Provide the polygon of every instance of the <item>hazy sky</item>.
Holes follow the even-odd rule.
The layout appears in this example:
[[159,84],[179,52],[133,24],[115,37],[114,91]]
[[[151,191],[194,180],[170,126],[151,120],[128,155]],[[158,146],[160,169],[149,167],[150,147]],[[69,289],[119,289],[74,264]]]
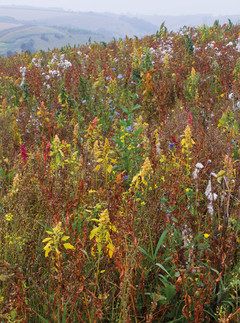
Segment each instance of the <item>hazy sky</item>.
[[170,15],[208,13],[215,15],[221,15],[240,14],[240,0],[166,0],[94,0],[0,0],[0,5],[29,5],[39,7],[59,7],[67,10],[82,11],[110,12],[117,13],[129,13],[136,14],[134,13],[147,14],[166,14]]

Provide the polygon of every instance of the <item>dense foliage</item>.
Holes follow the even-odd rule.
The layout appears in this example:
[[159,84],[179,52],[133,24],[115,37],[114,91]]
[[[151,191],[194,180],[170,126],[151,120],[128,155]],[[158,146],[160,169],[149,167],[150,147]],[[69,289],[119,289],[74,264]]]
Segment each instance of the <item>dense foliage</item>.
[[183,28],[177,33],[169,33],[163,24],[157,34],[140,39],[136,38],[82,46],[78,48],[65,47],[51,52],[24,53],[8,58],[0,58],[0,263],[0,319],[4,322],[239,322],[240,258],[239,248],[240,182],[239,148],[240,96],[240,26],[227,25],[221,26],[216,21],[213,27]]

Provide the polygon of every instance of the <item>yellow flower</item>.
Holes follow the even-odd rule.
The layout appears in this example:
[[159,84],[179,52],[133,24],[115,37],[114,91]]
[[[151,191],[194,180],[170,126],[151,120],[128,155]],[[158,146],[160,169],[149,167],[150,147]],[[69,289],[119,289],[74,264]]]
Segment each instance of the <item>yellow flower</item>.
[[139,185],[141,181],[144,185],[147,185],[147,183],[145,179],[146,175],[148,174],[152,167],[151,168],[151,163],[148,157],[147,157],[139,173],[133,177],[132,182],[133,185],[136,181],[136,189]]
[[210,235],[206,233],[205,232],[204,236],[207,240],[208,239]]
[[183,153],[188,152],[193,145],[194,144],[196,143],[191,139],[192,135],[191,130],[189,125],[187,125],[186,130],[185,128],[184,135],[181,137],[184,137],[181,142],[181,144],[183,147],[182,151]]

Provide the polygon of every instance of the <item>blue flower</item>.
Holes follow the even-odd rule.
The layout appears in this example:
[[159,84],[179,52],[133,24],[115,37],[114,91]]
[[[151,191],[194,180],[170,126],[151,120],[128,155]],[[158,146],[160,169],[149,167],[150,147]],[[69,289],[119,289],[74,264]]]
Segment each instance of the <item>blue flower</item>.
[[110,80],[111,78],[112,77],[108,76],[107,75],[106,80]]
[[120,74],[117,76],[118,79],[122,79],[123,78],[122,74]]
[[169,146],[170,149],[174,147],[174,143],[171,143],[170,141]]
[[131,82],[132,85],[136,83],[132,81]]
[[128,176],[126,174],[123,178],[123,180],[127,180],[128,178]]
[[116,111],[114,112],[116,116],[120,115],[120,113]]
[[131,126],[127,126],[126,129],[126,131],[131,132],[133,129],[133,127]]
[[82,102],[83,104],[86,103],[86,100],[83,100]]
[[116,71],[116,68],[112,68],[112,71]]

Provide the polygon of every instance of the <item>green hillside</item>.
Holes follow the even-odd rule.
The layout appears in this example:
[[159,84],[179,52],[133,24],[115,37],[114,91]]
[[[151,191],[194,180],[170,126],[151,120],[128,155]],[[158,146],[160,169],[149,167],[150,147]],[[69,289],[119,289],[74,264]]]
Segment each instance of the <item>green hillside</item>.
[[73,45],[71,46],[87,43],[91,38],[91,41],[107,41],[110,39],[100,34],[98,34],[90,31],[70,28],[50,27],[46,26],[28,25],[23,25],[19,26],[15,26],[11,28],[7,28],[0,30],[0,55],[12,54],[26,50],[33,52],[40,50],[46,50],[64,46],[68,44]]

